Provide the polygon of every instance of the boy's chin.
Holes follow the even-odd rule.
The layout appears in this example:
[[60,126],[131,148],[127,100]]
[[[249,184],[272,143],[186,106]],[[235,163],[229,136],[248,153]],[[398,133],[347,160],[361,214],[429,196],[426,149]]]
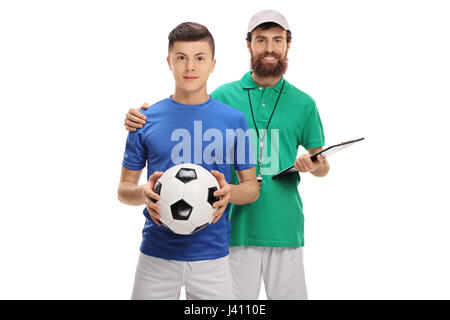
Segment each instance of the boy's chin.
[[206,87],[206,84],[202,85],[197,85],[199,84],[193,85],[188,85],[182,84],[184,85],[178,85],[179,90],[180,90],[185,94],[192,94],[197,93],[201,90]]

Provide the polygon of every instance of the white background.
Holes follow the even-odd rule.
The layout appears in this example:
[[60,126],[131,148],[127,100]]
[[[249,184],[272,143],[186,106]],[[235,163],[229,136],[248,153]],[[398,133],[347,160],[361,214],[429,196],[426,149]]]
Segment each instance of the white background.
[[[366,140],[330,158],[331,170],[328,176],[320,179],[304,174],[300,187],[305,213],[305,268],[310,299],[450,299],[450,215],[447,186],[450,176],[448,166],[450,57],[448,8],[446,1],[176,1],[2,1],[0,5],[0,104],[1,108],[0,209],[0,299],[130,299],[144,219],[140,208],[122,205],[116,197],[126,136],[123,121],[126,111],[146,101],[152,104],[173,92],[173,80],[166,63],[168,33],[180,22],[195,21],[206,25],[215,37],[217,66],[209,81],[209,92],[221,84],[239,79],[249,68],[249,57],[245,44],[246,27],[251,14],[271,7],[284,13],[290,24],[293,36],[286,79],[316,99],[322,119],[328,144],[365,136]],[[259,298],[266,299],[263,288]]]

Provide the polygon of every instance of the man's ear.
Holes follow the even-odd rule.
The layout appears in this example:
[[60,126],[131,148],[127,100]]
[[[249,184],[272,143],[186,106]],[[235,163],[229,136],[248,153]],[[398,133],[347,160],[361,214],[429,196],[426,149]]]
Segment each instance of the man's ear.
[[172,68],[170,60],[170,55],[169,57],[168,55],[166,59],[170,70],[172,71]]
[[247,47],[250,54],[251,52],[251,42],[247,41],[246,40],[247,43]]

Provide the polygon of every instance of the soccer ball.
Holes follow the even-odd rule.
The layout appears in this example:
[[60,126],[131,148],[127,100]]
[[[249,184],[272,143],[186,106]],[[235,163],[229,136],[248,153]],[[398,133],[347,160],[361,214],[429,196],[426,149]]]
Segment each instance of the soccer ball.
[[212,194],[219,189],[219,185],[216,179],[209,171],[198,165],[185,163],[174,166],[165,171],[155,184],[154,191],[161,197],[156,203],[162,208],[159,213],[161,217],[160,222],[169,229],[178,234],[187,235],[195,233],[207,227],[213,220],[213,214],[216,209],[212,207],[212,204],[221,199]]

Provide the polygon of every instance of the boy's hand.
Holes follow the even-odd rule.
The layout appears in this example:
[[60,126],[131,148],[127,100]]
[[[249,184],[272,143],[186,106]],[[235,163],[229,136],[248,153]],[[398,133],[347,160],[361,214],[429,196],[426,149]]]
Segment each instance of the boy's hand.
[[124,122],[125,129],[129,131],[136,131],[136,129],[140,128],[144,127],[143,126],[146,122],[147,117],[141,113],[139,111],[143,109],[148,109],[149,106],[148,103],[144,103],[140,108],[133,109],[133,108],[129,109]]
[[213,203],[213,207],[218,209],[213,214],[215,218],[211,223],[216,223],[220,219],[224,212],[229,202],[231,195],[231,187],[225,179],[224,175],[220,172],[216,170],[211,170],[211,172],[215,177],[219,183],[220,189],[214,192],[213,196],[222,197],[219,201]]
[[156,182],[164,173],[158,171],[153,173],[150,177],[148,183],[144,187],[143,191],[144,197],[144,201],[151,218],[158,226],[162,226],[160,221],[161,217],[158,212],[162,208],[156,204],[156,201],[160,200],[160,196],[153,191]]

